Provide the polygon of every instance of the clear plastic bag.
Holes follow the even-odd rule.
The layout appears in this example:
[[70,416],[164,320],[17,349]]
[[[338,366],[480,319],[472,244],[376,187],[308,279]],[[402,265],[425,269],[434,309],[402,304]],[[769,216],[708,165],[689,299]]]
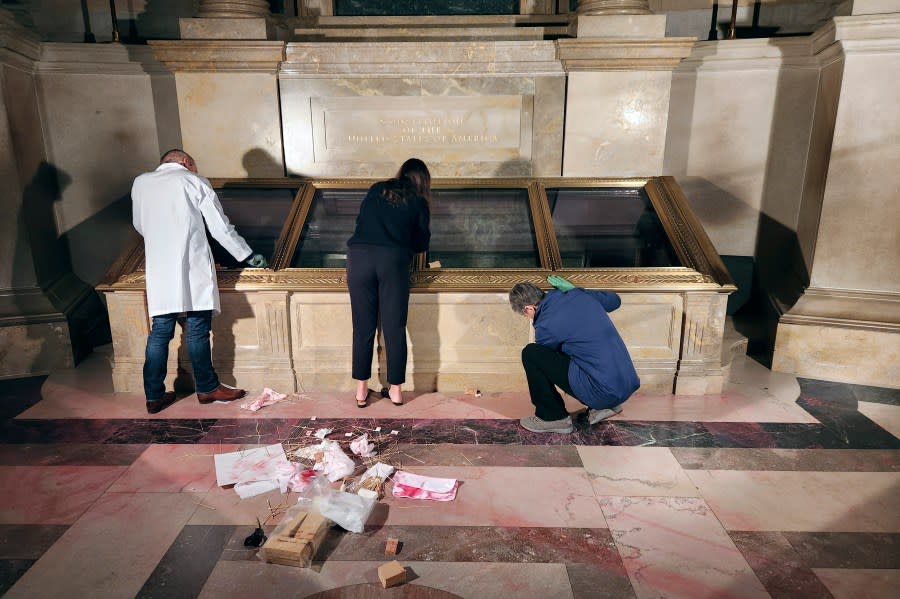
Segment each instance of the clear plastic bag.
[[313,503],[314,509],[346,530],[357,533],[362,533],[366,523],[374,508],[376,501],[355,494],[329,489],[331,493],[322,493]]

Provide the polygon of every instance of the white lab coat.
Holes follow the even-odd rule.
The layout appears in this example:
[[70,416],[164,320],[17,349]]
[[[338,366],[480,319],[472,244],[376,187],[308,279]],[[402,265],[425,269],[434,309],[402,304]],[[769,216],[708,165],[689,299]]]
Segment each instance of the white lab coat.
[[245,240],[238,234],[225,215],[217,196],[207,179],[191,172],[180,164],[164,162],[153,172],[142,174],[135,179],[131,194],[133,205],[133,226],[144,237],[147,302],[150,316],[191,311],[210,310],[217,314],[220,308],[215,266],[205,230],[239,261],[245,260],[253,253]]

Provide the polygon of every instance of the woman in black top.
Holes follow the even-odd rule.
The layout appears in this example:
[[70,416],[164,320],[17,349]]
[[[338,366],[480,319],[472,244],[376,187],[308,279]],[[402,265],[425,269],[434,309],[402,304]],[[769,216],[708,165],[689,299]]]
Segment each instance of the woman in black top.
[[413,254],[428,250],[430,213],[431,179],[427,166],[419,159],[411,158],[402,165],[395,178],[374,184],[369,190],[361,205],[354,234],[348,241],[347,281],[350,295],[353,329],[352,376],[357,382],[356,398],[358,408],[366,407],[377,321],[380,314],[386,352],[390,401],[396,405],[403,405],[400,385],[404,383],[407,358],[406,329],[409,293],[409,273]]

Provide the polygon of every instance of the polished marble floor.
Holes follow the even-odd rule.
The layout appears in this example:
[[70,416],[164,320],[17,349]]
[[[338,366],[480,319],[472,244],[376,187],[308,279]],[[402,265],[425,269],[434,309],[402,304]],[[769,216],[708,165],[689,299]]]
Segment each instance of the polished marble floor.
[[[235,405],[201,405],[190,395],[156,416],[146,415],[142,396],[112,393],[107,360],[99,353],[75,369],[43,377],[0,382],[0,594],[6,597],[175,598],[269,597],[576,598],[897,598],[900,590],[900,391],[801,379],[769,371],[745,356],[734,361],[724,393],[699,397],[639,394],[628,401],[621,415],[592,427],[581,417],[573,435],[529,433],[516,420],[530,412],[527,394],[483,392],[482,397],[441,393],[408,396],[400,409],[383,399],[359,411],[349,395],[333,393],[294,394],[286,401],[251,414]],[[241,501],[232,489],[216,487],[212,455],[244,447],[303,440],[320,427],[332,427],[338,440],[344,431],[396,431],[390,460],[405,470],[461,480],[457,499],[447,503],[387,497],[375,510],[363,535],[332,528],[311,569],[264,564],[242,543],[259,518],[270,529],[297,495],[274,492]],[[388,536],[403,542],[398,559],[407,567],[410,583],[382,592],[376,574]]]

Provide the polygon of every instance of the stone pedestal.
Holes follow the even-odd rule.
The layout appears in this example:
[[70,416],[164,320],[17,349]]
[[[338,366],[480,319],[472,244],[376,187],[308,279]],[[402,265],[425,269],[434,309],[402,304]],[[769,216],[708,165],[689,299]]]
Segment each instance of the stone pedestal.
[[862,384],[900,387],[900,269],[896,266],[900,255],[900,210],[897,202],[900,178],[895,165],[900,164],[900,116],[895,105],[900,86],[900,13],[838,17],[825,31],[843,53],[843,69],[838,94],[829,94],[836,107],[832,145],[814,244],[809,287],[797,303],[780,319],[772,368],[802,376]]
[[576,39],[558,39],[558,56],[568,74],[563,176],[651,176],[662,172],[672,72],[682,59],[690,55],[695,38],[665,38],[666,15],[652,15],[647,0],[581,0],[569,26]]
[[208,177],[276,177],[284,175],[280,118],[276,73],[284,55],[284,43],[271,41],[213,40],[150,41],[155,57],[175,73],[176,88],[183,146],[195,159],[202,174]]

